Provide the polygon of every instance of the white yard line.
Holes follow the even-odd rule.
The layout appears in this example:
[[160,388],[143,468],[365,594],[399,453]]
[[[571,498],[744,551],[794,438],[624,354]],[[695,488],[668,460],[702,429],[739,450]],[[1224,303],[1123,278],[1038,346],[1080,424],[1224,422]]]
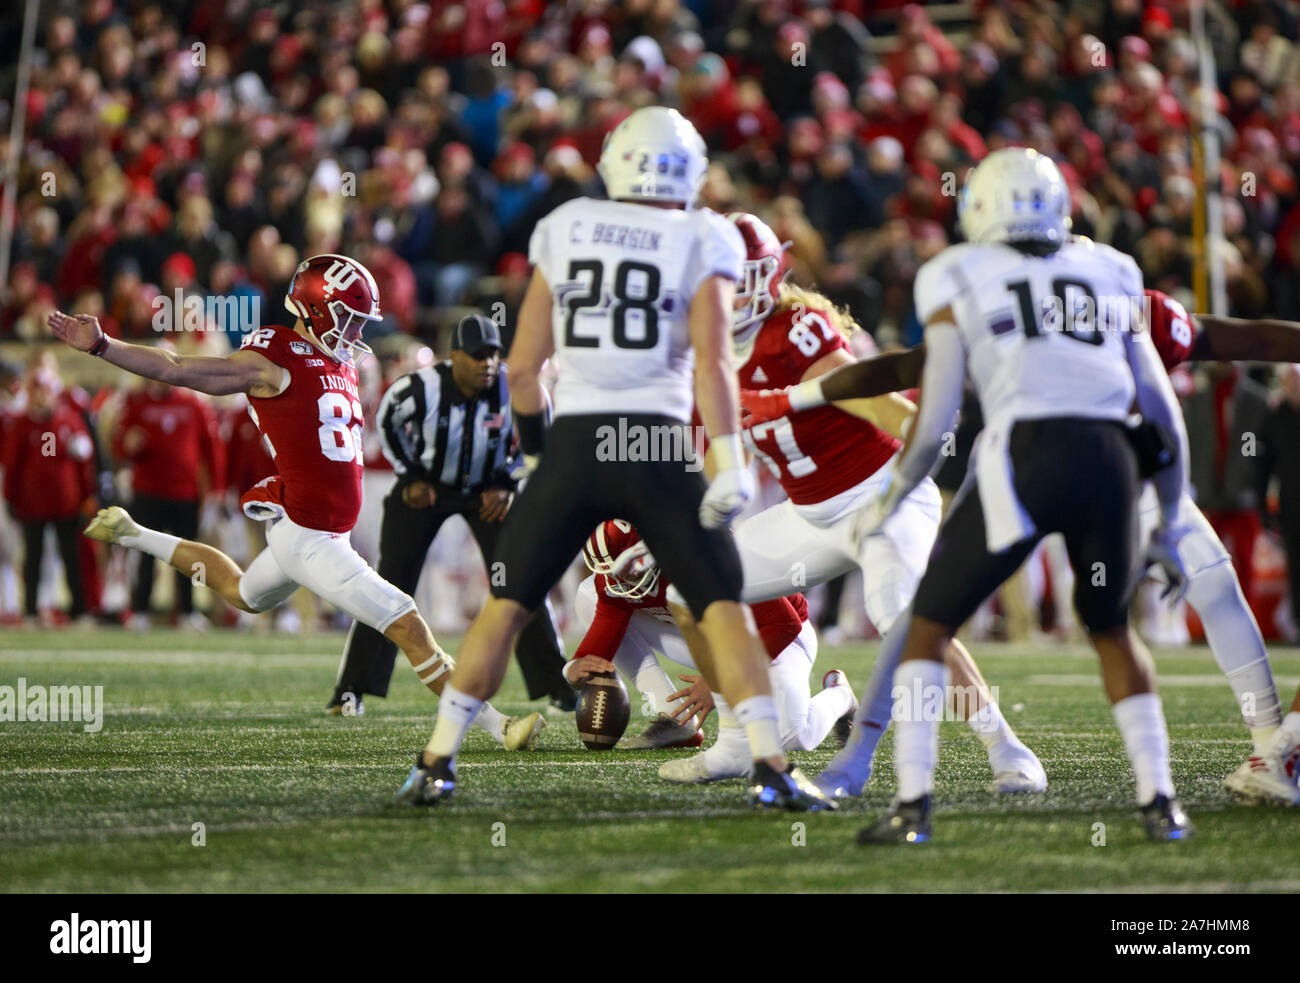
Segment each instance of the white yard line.
[[338,652],[306,653],[251,653],[246,650],[216,650],[146,651],[127,649],[106,649],[74,652],[36,649],[0,650],[0,663],[34,662],[40,667],[62,663],[135,663],[145,665],[212,665],[287,668],[318,668],[324,660],[337,662]]
[[[1030,685],[1061,686],[1095,686],[1100,684],[1099,674],[1036,674],[1026,677],[1025,682]],[[1159,686],[1228,686],[1226,678],[1221,674],[1176,675],[1157,672]],[[1278,689],[1284,691],[1300,684],[1300,676],[1274,676],[1274,682]]]

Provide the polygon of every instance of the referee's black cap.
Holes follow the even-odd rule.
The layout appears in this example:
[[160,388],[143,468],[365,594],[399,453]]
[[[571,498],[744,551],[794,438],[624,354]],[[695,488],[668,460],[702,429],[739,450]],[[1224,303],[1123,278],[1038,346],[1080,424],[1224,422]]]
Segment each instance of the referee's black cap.
[[503,345],[499,326],[492,319],[480,314],[469,314],[460,320],[453,332],[451,340],[451,349],[460,350],[472,355],[490,347],[502,351]]

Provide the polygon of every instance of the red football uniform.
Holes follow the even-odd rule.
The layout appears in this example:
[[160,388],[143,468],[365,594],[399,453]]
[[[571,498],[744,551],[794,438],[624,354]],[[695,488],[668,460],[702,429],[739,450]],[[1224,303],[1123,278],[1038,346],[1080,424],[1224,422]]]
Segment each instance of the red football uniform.
[[[189,390],[166,387],[149,386],[128,393],[124,398],[112,444],[115,457],[131,465],[134,491],[137,495],[192,502],[200,498],[198,475],[200,464],[207,468],[208,492],[224,486],[224,450],[219,438],[216,416],[206,399]],[[133,429],[144,435],[143,443],[132,455],[126,452],[125,437]]]
[[276,474],[276,468],[260,431],[245,407],[230,407],[219,414],[219,431],[226,450],[226,489],[240,494],[266,477]]
[[[666,594],[670,584],[661,576],[655,591],[641,598],[634,599],[611,594],[606,588],[609,579],[603,574],[595,574],[595,585],[597,600],[593,621],[575,652],[575,658],[585,655],[595,655],[612,662],[623,640],[632,615],[639,611],[668,624],[674,623],[667,605]],[[769,658],[774,660],[795,640],[808,617],[807,601],[800,592],[789,596],[755,604],[750,606]]]
[[267,441],[283,484],[283,504],[287,515],[296,525],[337,534],[353,529],[361,506],[363,459],[362,434],[364,419],[358,393],[358,379],[355,367],[335,360],[287,326],[269,326],[256,329],[246,336],[241,347],[259,353],[289,372],[289,384],[276,398],[249,398],[249,412]]
[[1171,370],[1188,359],[1198,333],[1198,327],[1182,304],[1160,291],[1148,289],[1144,291],[1150,306],[1150,326],[1151,338],[1166,369]]
[[[816,504],[860,484],[883,466],[899,449],[901,442],[864,420],[828,405],[757,425],[744,431],[745,446],[763,461],[780,482],[789,499],[796,504]],[[774,312],[762,325],[754,339],[752,352],[739,371],[740,386],[745,389],[780,389],[799,383],[809,367],[834,350],[850,348],[823,311],[785,309]]]

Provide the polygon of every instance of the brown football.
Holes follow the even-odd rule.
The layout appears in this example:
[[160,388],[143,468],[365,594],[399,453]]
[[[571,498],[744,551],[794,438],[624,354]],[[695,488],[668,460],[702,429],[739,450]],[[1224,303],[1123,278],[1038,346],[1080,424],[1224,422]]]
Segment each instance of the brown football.
[[626,730],[630,717],[630,703],[627,691],[617,672],[592,674],[588,676],[582,687],[576,712],[576,720],[579,736],[589,750],[609,750],[615,746]]

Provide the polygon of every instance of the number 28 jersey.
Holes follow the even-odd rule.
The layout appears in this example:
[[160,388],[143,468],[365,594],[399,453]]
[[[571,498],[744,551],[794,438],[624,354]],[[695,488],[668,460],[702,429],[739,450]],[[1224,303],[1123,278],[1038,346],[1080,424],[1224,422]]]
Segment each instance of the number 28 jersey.
[[558,376],[554,392],[555,416],[616,413],[655,413],[687,422],[693,403],[694,354],[689,339],[688,312],[698,288],[713,274],[739,280],[745,252],[740,232],[722,216],[707,210],[664,209],[635,203],[578,198],[561,205],[538,223],[530,240],[529,255],[550,286],[554,306],[552,319]]
[[357,374],[354,366],[338,363],[287,326],[266,326],[248,333],[240,347],[258,353],[284,369],[289,380],[279,395],[271,398],[249,397],[249,413],[265,439],[283,483],[283,504],[286,515],[295,523],[306,528],[335,533],[347,533],[354,527],[362,501],[363,448],[362,444],[363,414],[359,399]]
[[1006,245],[961,244],[950,247],[920,267],[914,285],[915,310],[922,323],[950,304],[966,353],[968,375],[975,385],[986,420],[991,425],[1020,420],[1060,417],[1124,419],[1134,401],[1135,385],[1127,354],[1125,332],[1149,344],[1140,328],[1143,288],[1141,274],[1132,258],[1106,245],[1076,236],[1048,256],[1035,256]]

